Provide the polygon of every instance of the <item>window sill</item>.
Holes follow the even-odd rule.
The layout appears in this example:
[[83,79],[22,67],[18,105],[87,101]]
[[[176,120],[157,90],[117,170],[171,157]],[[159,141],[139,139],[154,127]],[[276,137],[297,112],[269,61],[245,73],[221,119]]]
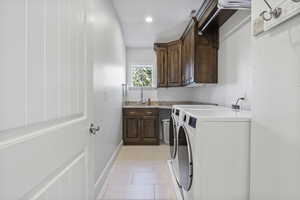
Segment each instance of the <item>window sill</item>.
[[[142,87],[135,87],[131,86],[127,88],[130,90],[141,90]],[[156,87],[143,87],[143,90],[155,90],[158,88]]]

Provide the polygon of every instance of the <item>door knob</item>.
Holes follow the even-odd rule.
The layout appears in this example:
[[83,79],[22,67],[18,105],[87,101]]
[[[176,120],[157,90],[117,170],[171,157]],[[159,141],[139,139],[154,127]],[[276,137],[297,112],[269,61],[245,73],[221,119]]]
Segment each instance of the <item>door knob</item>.
[[92,123],[90,126],[89,133],[90,131],[90,135],[96,135],[99,130],[100,132],[100,127],[98,126],[96,126]]

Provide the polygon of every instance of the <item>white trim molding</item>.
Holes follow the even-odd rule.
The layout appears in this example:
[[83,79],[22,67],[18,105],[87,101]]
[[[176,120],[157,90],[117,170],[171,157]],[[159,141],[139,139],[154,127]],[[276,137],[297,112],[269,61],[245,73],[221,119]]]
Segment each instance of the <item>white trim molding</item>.
[[97,196],[102,196],[103,192],[104,192],[104,188],[105,184],[104,184],[109,174],[116,159],[119,152],[120,151],[123,144],[123,141],[121,141],[112,155],[110,159],[107,163],[105,167],[100,175],[97,179],[97,180],[94,186],[95,187],[95,191]]

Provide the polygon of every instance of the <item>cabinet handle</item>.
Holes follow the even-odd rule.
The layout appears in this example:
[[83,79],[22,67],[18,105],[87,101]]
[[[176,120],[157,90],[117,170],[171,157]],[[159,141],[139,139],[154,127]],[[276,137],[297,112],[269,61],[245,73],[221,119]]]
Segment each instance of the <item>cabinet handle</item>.
[[136,114],[136,112],[129,112],[129,114]]
[[153,112],[145,112],[148,114],[153,114]]

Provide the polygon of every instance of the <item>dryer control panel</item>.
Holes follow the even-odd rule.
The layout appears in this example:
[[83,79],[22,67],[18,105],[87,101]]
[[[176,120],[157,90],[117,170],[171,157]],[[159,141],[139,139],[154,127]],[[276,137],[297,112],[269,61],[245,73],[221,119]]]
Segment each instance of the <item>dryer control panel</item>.
[[190,116],[189,119],[188,125],[194,128],[196,128],[197,120],[196,118]]

